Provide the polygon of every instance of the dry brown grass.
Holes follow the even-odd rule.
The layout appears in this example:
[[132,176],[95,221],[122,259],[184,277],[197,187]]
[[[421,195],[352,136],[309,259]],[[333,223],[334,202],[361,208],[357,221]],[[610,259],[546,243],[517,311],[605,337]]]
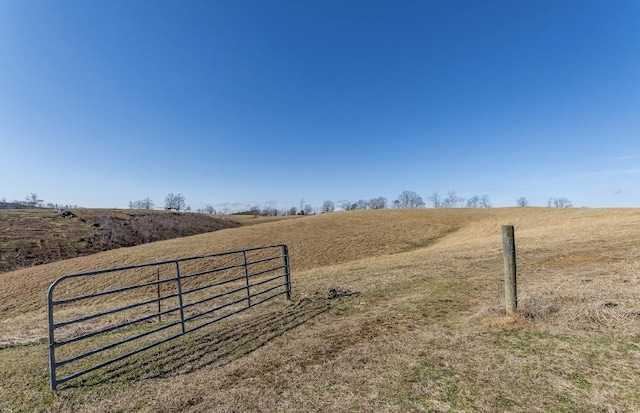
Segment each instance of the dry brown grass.
[[80,209],[62,212],[51,209],[38,209],[0,210],[0,273],[76,257],[86,256],[101,251],[191,235],[240,226],[237,222],[231,220],[227,217],[220,218],[202,214],[147,210],[111,209]]
[[297,271],[337,264],[379,255],[390,254],[422,247],[434,242],[463,225],[473,217],[480,215],[459,211],[436,211],[433,215],[426,210],[412,211],[368,211],[319,215],[221,231],[98,253],[88,257],[67,260],[5,274],[0,289],[0,296],[7,298],[0,303],[0,315],[18,314],[43,308],[42,296],[51,282],[64,274],[193,256],[202,255],[212,252],[283,243],[290,247],[292,270]]
[[240,223],[245,226],[249,225],[253,225],[271,222],[275,222],[285,220],[292,220],[296,219],[303,218],[303,216],[266,216],[240,215],[235,215],[222,215],[218,216],[218,218],[231,220]]
[[[7,297],[1,311],[2,332],[13,330],[16,338],[27,337],[34,320],[42,321],[43,288],[58,274],[83,269],[151,260],[159,256],[173,257],[284,241],[291,246],[295,300],[291,303],[275,302],[171,342],[168,346],[135,357],[116,367],[87,376],[85,380],[54,394],[47,390],[46,344],[7,347],[0,350],[0,410],[105,411],[579,411],[640,411],[637,381],[640,370],[640,210],[559,210],[526,208],[482,211],[464,210],[378,211],[321,215],[230,230],[97,255],[90,260],[73,260],[5,275],[7,282],[0,286],[0,296]],[[519,269],[520,316],[514,320],[503,316],[500,225],[515,224]],[[336,286],[361,294],[330,300],[325,293]]]

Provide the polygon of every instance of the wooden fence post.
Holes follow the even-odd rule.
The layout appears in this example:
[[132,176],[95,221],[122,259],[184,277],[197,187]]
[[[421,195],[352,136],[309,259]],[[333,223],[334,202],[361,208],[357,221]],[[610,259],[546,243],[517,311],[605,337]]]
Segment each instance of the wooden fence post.
[[514,227],[505,225],[506,226],[502,226],[503,246],[504,270],[505,294],[505,303],[507,315],[513,316],[517,309],[517,296],[516,263],[516,251],[514,233]]

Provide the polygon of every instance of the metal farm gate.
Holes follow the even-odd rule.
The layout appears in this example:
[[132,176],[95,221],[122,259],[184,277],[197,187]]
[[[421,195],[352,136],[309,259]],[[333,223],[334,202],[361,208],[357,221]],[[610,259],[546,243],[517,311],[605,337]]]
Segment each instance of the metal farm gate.
[[48,289],[48,316],[50,383],[52,391],[63,383],[216,322],[282,295],[291,298],[289,255],[286,245],[268,246],[158,262],[66,275],[55,280]]

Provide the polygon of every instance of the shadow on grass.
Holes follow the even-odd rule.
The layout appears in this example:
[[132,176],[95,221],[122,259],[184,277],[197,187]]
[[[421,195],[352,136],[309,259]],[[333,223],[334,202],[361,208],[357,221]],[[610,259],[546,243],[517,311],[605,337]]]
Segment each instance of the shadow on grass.
[[108,383],[129,383],[137,380],[170,377],[194,372],[213,365],[222,366],[241,358],[262,347],[276,338],[329,310],[332,306],[329,300],[319,299],[305,299],[266,313],[258,313],[249,319],[238,322],[231,321],[227,324],[216,328],[216,324],[205,328],[188,333],[160,346],[153,348],[89,375],[85,378],[65,386],[69,388],[83,388]]

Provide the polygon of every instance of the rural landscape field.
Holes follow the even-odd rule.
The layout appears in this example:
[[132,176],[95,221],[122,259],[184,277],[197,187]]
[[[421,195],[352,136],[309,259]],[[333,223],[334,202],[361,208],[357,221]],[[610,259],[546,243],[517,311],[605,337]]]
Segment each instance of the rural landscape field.
[[[214,232],[107,251],[0,274],[0,412],[34,411],[77,412],[147,411],[152,412],[364,411],[507,412],[523,411],[640,412],[640,209],[495,208],[491,209],[405,209],[338,212],[225,229]],[[54,392],[49,389],[46,334],[46,290],[53,281],[64,274],[278,243],[288,244],[291,256],[293,300],[277,299],[230,318],[67,383]],[[518,315],[510,318],[504,312],[501,225],[515,226],[518,266]]]

